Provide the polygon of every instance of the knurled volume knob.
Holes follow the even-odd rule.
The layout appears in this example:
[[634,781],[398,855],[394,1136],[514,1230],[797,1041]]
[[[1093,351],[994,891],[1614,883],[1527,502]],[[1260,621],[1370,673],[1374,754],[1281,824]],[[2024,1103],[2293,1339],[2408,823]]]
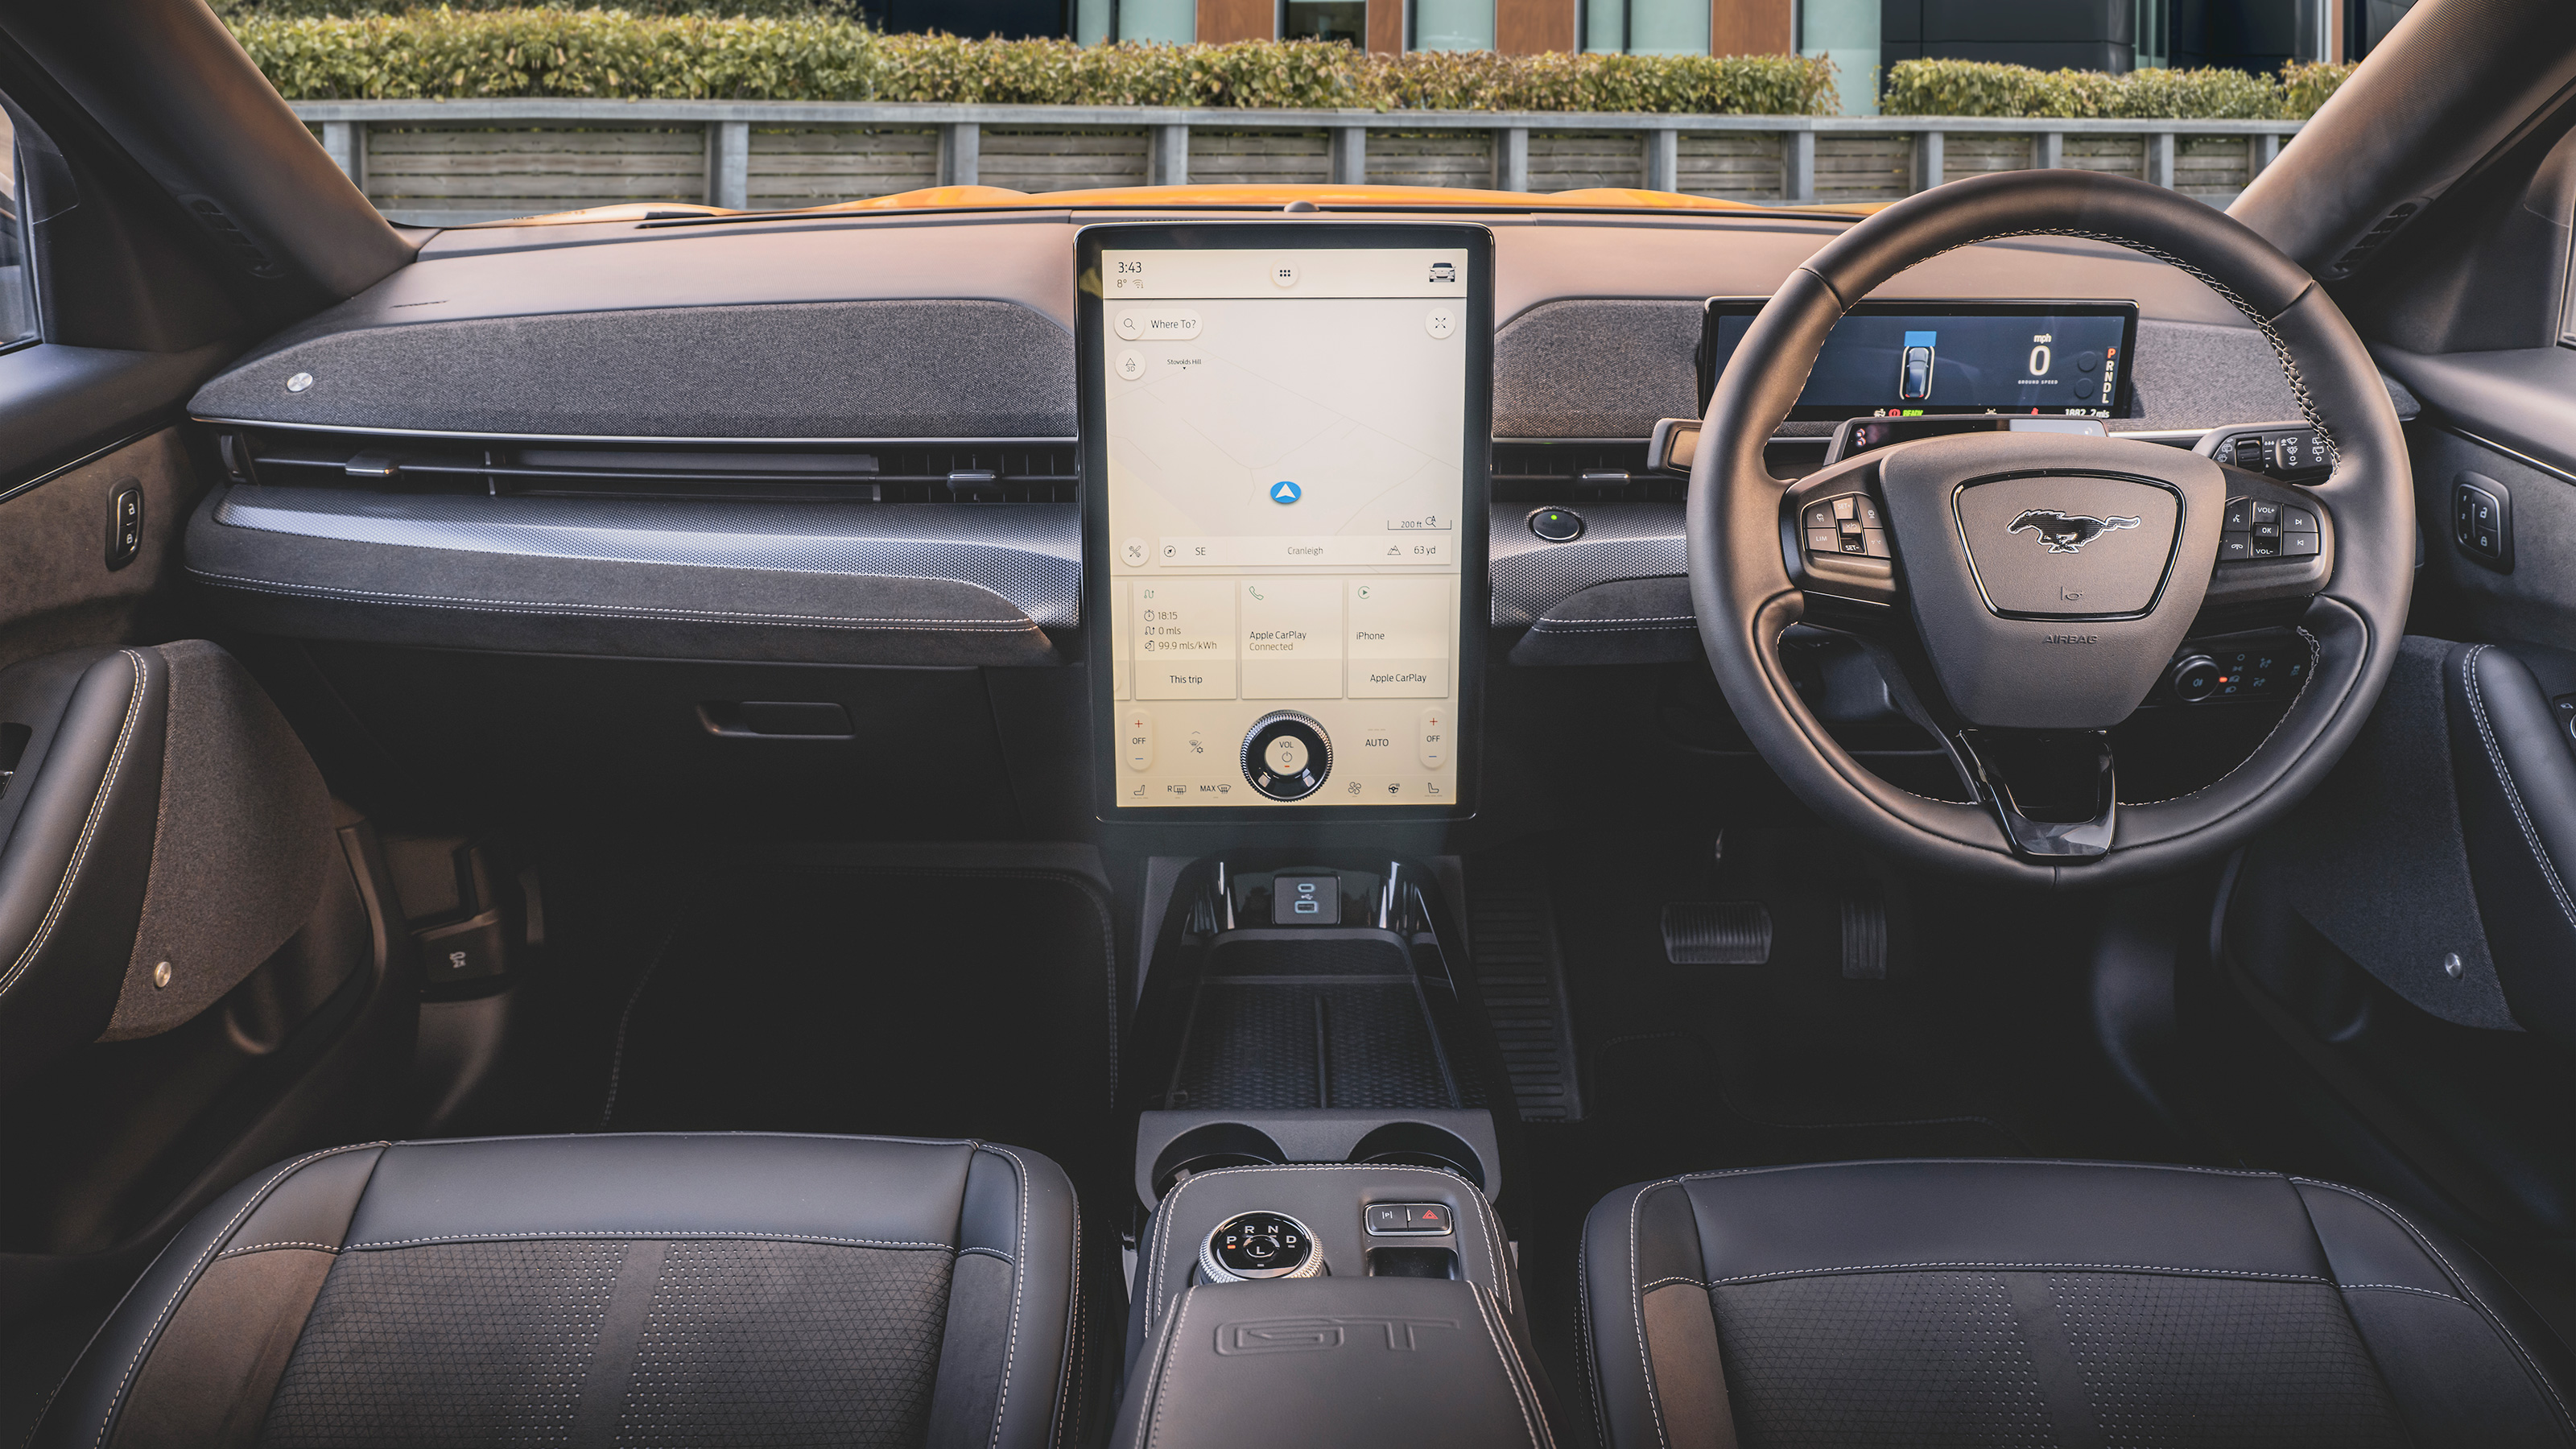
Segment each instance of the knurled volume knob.
[[1254,790],[1276,801],[1295,801],[1310,795],[1321,787],[1331,770],[1332,754],[1328,735],[1316,720],[1294,711],[1277,711],[1258,720],[1245,737],[1241,758],[1242,771]]
[[1310,1231],[1294,1217],[1274,1211],[1255,1211],[1235,1216],[1218,1225],[1203,1243],[1198,1263],[1203,1277],[1214,1283],[1316,1277],[1323,1271],[1323,1259]]

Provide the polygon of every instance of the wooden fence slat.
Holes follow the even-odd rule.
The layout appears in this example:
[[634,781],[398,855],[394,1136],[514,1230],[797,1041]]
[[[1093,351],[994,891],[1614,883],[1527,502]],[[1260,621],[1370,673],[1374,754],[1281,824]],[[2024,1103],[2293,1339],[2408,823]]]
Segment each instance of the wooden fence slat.
[[1143,185],[1147,174],[1147,135],[1141,131],[1104,131],[986,128],[982,137],[980,178],[983,184],[1031,192]]
[[1212,183],[1313,184],[1343,173],[1375,184],[1485,188],[1507,175],[1531,192],[1666,184],[1683,193],[1770,204],[1796,196],[1821,203],[1895,200],[1914,190],[1922,135],[1940,141],[1937,181],[2047,164],[2168,181],[2177,191],[2221,206],[2243,190],[2294,125],[2246,122],[2006,122],[1976,118],[1786,121],[1757,117],[1565,115],[1494,113],[1225,112],[1193,109],[869,105],[833,103],[493,101],[428,106],[406,102],[304,102],[295,107],[322,139],[341,138],[339,160],[387,214],[404,220],[461,221],[617,202],[701,201],[721,194],[756,209],[798,207],[927,187],[944,174],[943,139],[975,140],[976,158],[960,175],[1027,192],[1142,185],[1151,174],[1179,180],[1178,147],[1187,146],[1187,179]]

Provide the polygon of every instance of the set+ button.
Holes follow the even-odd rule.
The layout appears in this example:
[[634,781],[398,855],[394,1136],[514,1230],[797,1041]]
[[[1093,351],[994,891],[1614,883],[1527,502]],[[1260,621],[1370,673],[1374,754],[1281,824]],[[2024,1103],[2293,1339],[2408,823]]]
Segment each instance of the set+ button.
[[1884,521],[1873,499],[1865,494],[1850,494],[1808,503],[1802,511],[1801,524],[1807,550],[1811,555],[1836,554],[1884,559],[1890,558]]

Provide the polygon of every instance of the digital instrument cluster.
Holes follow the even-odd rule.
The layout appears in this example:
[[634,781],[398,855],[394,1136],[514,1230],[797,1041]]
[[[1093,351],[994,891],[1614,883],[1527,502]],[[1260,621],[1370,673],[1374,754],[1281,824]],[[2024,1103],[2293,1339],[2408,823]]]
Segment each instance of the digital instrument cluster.
[[[1906,302],[1857,304],[1831,331],[1790,418],[1809,421],[1967,413],[2100,418],[2130,415],[2137,309],[2133,302]],[[1701,411],[1763,304],[1761,299],[1710,299],[1697,354]]]

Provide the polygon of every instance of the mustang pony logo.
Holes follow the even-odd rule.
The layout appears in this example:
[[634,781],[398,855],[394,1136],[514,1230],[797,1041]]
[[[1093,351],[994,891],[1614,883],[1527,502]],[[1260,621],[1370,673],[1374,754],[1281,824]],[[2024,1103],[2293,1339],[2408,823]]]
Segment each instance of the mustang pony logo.
[[2100,518],[2045,509],[2030,509],[2020,514],[2009,527],[2008,532],[2033,531],[2050,553],[2075,553],[2107,532],[2140,527],[2141,519],[2137,517]]

